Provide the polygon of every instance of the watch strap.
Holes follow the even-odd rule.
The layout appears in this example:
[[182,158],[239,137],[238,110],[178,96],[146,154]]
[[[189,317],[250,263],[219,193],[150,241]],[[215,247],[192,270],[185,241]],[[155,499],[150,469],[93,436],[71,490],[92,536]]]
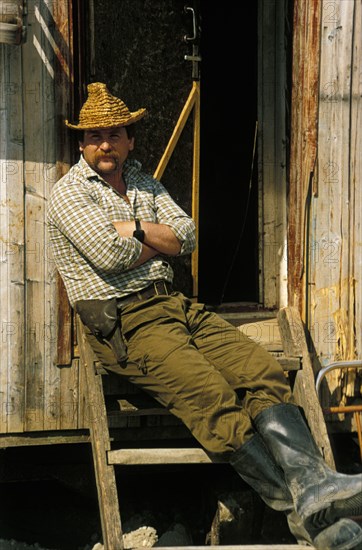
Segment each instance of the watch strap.
[[144,230],[142,230],[140,220],[139,221],[136,217],[135,221],[135,225],[136,227],[133,233],[133,237],[135,238],[142,243],[144,242],[145,234]]

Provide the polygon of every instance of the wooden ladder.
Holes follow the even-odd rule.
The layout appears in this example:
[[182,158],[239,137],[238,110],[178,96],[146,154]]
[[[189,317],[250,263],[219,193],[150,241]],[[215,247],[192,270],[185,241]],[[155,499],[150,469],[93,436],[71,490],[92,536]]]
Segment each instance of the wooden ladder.
[[[98,495],[104,550],[123,550],[123,539],[114,465],[185,464],[206,464],[212,461],[202,448],[192,447],[184,448],[128,448],[112,449],[109,424],[116,415],[122,418],[138,419],[142,416],[153,415],[172,415],[152,400],[147,403],[147,396],[143,396],[146,400],[146,405],[141,406],[137,401],[141,393],[133,394],[133,399],[122,398],[118,400],[119,408],[118,412],[107,410],[104,389],[104,381],[106,372],[98,362],[88,342],[80,319],[77,316],[77,334],[81,366],[84,369],[89,407],[89,426]],[[314,375],[303,326],[298,312],[293,308],[284,308],[278,313],[277,323],[282,345],[277,348],[270,339],[270,327],[264,321],[254,324],[259,343],[275,355],[290,376],[294,394],[298,403],[303,407],[312,433],[328,464],[334,468],[334,461],[323,415],[315,390]],[[265,548],[278,550],[302,548],[300,545],[241,545],[236,548],[254,550]],[[262,333],[263,323],[269,332],[268,337],[263,341]],[[250,336],[250,325],[244,325],[241,329]],[[218,546],[219,550],[228,547]]]

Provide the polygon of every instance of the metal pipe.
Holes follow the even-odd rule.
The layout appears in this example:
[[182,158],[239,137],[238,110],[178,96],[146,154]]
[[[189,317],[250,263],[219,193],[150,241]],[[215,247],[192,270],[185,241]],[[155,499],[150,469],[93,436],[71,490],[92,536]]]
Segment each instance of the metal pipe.
[[323,379],[327,374],[333,370],[338,369],[343,369],[356,368],[354,369],[362,368],[362,360],[352,360],[348,361],[339,361],[333,362],[326,366],[321,369],[318,374],[316,380],[316,391],[319,398],[319,392],[321,383]]

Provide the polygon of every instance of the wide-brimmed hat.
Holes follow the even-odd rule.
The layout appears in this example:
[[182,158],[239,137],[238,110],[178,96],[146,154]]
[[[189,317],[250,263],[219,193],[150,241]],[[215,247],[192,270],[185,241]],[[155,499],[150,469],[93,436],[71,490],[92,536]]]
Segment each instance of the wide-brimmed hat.
[[84,130],[96,128],[110,128],[120,126],[127,126],[136,122],[143,118],[147,112],[146,109],[142,108],[134,112],[130,112],[128,108],[122,100],[112,95],[107,88],[106,84],[97,82],[87,85],[88,97],[81,109],[78,124],[72,124],[65,120],[65,124],[70,128],[77,130]]

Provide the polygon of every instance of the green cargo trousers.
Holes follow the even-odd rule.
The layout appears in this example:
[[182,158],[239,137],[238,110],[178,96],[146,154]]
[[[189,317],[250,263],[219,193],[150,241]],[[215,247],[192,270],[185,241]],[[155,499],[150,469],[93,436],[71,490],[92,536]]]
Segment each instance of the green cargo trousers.
[[152,396],[185,424],[207,452],[221,456],[233,452],[253,435],[252,419],[260,412],[276,404],[293,402],[291,389],[282,368],[273,356],[215,313],[207,311],[203,304],[193,303],[181,293],[175,291],[170,295],[159,295],[146,300],[121,306],[121,319],[122,329],[127,345],[129,358],[126,366],[116,365],[115,357],[108,343],[100,341],[87,331],[91,346],[104,367],[116,372]]

